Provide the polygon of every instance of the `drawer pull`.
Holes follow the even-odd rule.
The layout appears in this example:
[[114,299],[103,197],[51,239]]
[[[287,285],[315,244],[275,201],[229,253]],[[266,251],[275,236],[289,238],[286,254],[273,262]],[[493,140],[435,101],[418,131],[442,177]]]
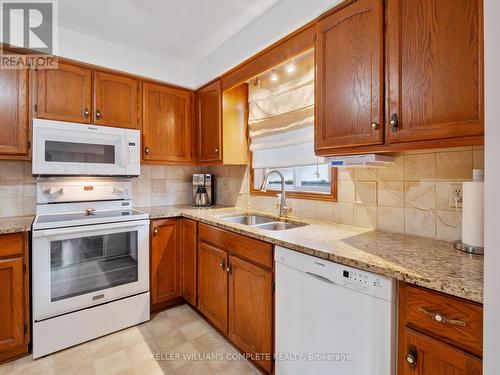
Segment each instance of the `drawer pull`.
[[420,307],[416,310],[427,315],[437,322],[445,324],[456,325],[458,325],[464,327],[466,326],[466,322],[460,320],[448,319],[443,315],[438,313],[434,313],[424,308]]

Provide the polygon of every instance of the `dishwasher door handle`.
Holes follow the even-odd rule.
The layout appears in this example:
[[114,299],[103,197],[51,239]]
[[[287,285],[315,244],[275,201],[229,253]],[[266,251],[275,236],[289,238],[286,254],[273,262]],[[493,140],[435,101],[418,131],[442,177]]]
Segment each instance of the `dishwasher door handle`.
[[305,273],[308,275],[321,281],[324,282],[334,285],[338,285],[335,282],[323,276],[319,275],[318,274],[306,271]]

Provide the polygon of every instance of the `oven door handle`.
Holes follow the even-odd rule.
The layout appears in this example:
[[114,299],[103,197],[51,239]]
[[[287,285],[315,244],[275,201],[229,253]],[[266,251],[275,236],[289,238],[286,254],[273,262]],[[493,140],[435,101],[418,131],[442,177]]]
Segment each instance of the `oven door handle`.
[[140,221],[121,223],[103,224],[91,225],[87,225],[70,228],[63,228],[43,230],[35,230],[31,233],[33,238],[45,237],[63,234],[74,234],[81,233],[90,232],[90,233],[103,230],[116,229],[136,228],[143,226],[149,226],[149,220],[144,220]]

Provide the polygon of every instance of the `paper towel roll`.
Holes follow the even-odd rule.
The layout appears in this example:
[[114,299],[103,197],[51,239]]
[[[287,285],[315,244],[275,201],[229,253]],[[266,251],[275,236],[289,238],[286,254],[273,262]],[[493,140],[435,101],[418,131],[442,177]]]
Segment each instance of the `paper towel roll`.
[[463,182],[463,197],[462,232],[462,242],[467,245],[477,247],[484,247],[484,182],[479,181]]

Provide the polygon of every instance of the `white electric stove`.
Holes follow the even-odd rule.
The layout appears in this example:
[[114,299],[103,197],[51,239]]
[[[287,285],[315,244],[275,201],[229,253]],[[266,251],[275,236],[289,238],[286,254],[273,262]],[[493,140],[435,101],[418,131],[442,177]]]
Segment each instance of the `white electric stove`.
[[92,180],[82,179],[40,179],[37,184],[37,214],[33,224],[32,264],[33,318],[33,357],[36,358],[127,327],[149,320],[149,218],[147,214],[133,209],[131,183],[125,180]]

